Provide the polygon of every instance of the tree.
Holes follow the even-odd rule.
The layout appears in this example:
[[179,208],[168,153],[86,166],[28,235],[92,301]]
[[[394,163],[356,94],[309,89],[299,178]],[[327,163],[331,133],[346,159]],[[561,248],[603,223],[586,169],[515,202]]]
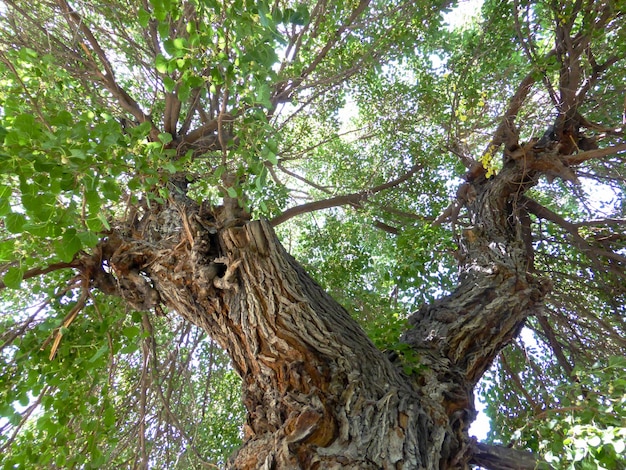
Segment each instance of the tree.
[[[1,242],[3,300],[1,445],[7,467],[83,467],[377,468],[530,468],[566,464],[623,468],[625,284],[623,93],[626,31],[621,1],[484,2],[480,19],[462,28],[445,27],[443,15],[452,3],[403,1],[317,2],[214,0],[118,2],[41,1],[27,7],[20,1],[5,0],[2,13]],[[474,393],[481,380],[493,423],[492,443],[477,443],[467,431],[475,416]],[[232,404],[237,381],[224,356],[241,380],[243,412]],[[519,335],[524,327],[535,335],[531,342]],[[243,435],[239,437],[237,417],[244,413]],[[348,122],[341,110],[352,109],[356,117]]]

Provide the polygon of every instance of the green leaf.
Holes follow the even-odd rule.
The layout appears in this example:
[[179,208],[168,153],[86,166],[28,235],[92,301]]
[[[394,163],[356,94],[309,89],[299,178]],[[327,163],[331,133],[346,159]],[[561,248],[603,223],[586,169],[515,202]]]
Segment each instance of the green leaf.
[[108,406],[105,410],[104,412],[104,416],[103,420],[104,424],[108,427],[112,427],[116,422],[115,408],[113,406]]
[[37,125],[35,120],[34,115],[28,114],[20,114],[15,117],[12,124],[13,129],[20,130],[26,133],[30,134]]
[[171,78],[168,76],[164,76],[163,78],[163,82],[165,90],[169,93],[170,93],[175,89],[176,85],[176,81]]
[[140,336],[141,330],[138,326],[132,325],[133,326],[128,326],[123,329],[122,332],[123,336],[124,336],[130,340],[136,339]]
[[270,151],[268,151],[266,155],[266,159],[272,164],[275,165],[278,163],[278,159],[277,155]]
[[288,9],[285,12],[287,16],[285,20],[286,21],[295,25],[303,26],[309,23],[310,19],[309,11],[305,4],[300,4],[295,11]]
[[101,212],[99,212],[97,216],[102,223],[106,230],[110,230],[110,225],[105,214]]
[[78,251],[82,249],[83,246],[80,238],[77,233],[76,229],[72,228],[68,228],[64,233],[61,240],[56,244],[57,248],[57,254],[62,260],[66,262],[70,262]]
[[16,233],[21,233],[26,222],[26,219],[24,215],[19,213],[10,213],[4,218],[4,222],[6,230],[11,233],[18,234]]
[[183,102],[187,101],[189,98],[191,90],[189,85],[187,82],[183,82],[180,86],[177,93],[178,95],[178,99]]
[[155,66],[156,68],[159,73],[163,74],[167,73],[168,69],[169,61],[162,54],[158,54],[155,59]]
[[15,246],[16,240],[12,239],[0,241],[0,262],[4,262],[12,260],[15,258]]
[[142,28],[147,28],[150,20],[150,14],[146,11],[143,9],[139,9],[138,12],[138,21]]
[[109,348],[107,344],[101,346],[88,361],[88,362],[93,363],[95,362],[101,357],[108,352]]
[[10,267],[7,271],[3,277],[3,282],[8,288],[19,289],[23,278],[23,272],[20,268],[14,267]]
[[166,145],[172,141],[173,139],[172,135],[169,133],[159,133],[158,136],[159,140],[165,145]]

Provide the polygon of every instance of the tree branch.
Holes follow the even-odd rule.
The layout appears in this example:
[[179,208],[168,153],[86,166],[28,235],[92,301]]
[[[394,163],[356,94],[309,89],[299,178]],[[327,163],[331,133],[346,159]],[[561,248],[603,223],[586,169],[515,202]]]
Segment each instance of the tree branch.
[[527,209],[536,216],[550,221],[561,227],[571,234],[573,241],[583,252],[592,253],[596,255],[605,257],[626,265],[626,257],[622,255],[592,246],[582,237],[578,234],[578,225],[568,221],[558,214],[529,198],[524,198],[525,200]]
[[[290,93],[301,84],[303,80],[313,72],[336,43],[340,40],[343,33],[351,27],[352,23],[365,11],[371,0],[361,0],[354,10],[352,12],[349,18],[340,26],[332,37],[312,61],[307,68],[303,71],[298,79],[294,81],[291,87],[289,88],[288,93]],[[285,93],[286,90],[282,92]]]
[[147,121],[151,123],[150,137],[153,141],[157,141],[159,132],[149,116],[143,112],[138,104],[124,89],[120,87],[115,78],[113,68],[104,51],[91,31],[80,15],[76,11],[72,9],[67,0],[57,0],[57,3],[67,18],[67,21],[83,34],[102,65],[104,69],[104,73],[101,72],[87,47],[81,42],[82,49],[91,60],[101,82],[107,89],[118,101],[124,110],[128,112],[136,118],[140,123]]
[[[534,454],[528,451],[523,451],[507,447],[476,442],[471,444],[473,454],[470,460],[471,464],[478,465],[488,470],[534,470],[538,468],[538,464],[542,461]],[[544,468],[552,469],[550,465],[545,464]]]
[[[77,268],[81,266],[79,262],[73,261],[68,263],[64,262],[55,263],[43,268],[33,268],[25,272],[22,277],[23,280],[29,279],[37,276],[46,274],[55,271],[62,269],[69,268]],[[7,288],[3,281],[0,281],[0,290]]]
[[[495,132],[491,141],[483,152],[483,155],[489,152],[494,152],[502,143],[506,143],[507,137],[511,130],[516,117],[532,88],[536,80],[536,72],[533,70],[524,77],[513,96],[509,101],[509,105],[498,127]],[[555,54],[554,49],[544,56],[547,58]]]
[[421,164],[415,164],[409,171],[399,178],[375,187],[371,189],[350,194],[338,196],[323,200],[311,202],[287,209],[281,214],[271,220],[270,224],[274,227],[298,215],[328,208],[341,206],[349,204],[358,206],[372,195],[398,185],[410,179],[422,166]]
[[572,155],[566,156],[564,159],[566,164],[571,165],[577,165],[589,160],[599,158],[605,157],[612,154],[615,154],[626,151],[626,143],[621,144],[605,148],[592,150],[579,153]]
[[536,317],[538,322],[542,329],[551,348],[555,354],[557,361],[569,377],[572,378],[573,367],[565,356],[562,348],[557,338],[554,330],[544,315],[538,314]]

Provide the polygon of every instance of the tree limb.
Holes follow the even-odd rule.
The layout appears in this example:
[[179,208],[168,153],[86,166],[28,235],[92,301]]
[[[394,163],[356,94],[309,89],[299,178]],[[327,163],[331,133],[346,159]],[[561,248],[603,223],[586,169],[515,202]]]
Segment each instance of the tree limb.
[[[533,70],[524,77],[513,96],[509,101],[509,105],[498,127],[495,132],[491,141],[483,152],[483,155],[494,151],[506,142],[508,135],[518,113],[536,81],[536,72]],[[545,59],[555,54],[554,49],[545,56]]]
[[[472,448],[473,454],[470,463],[480,466],[488,470],[534,470],[538,468],[538,464],[542,461],[536,455],[528,451],[523,451],[507,447],[476,442],[472,442]],[[543,468],[552,469],[547,463]]]
[[328,208],[341,206],[349,204],[354,205],[359,205],[366,200],[372,195],[400,184],[411,178],[422,166],[418,163],[412,167],[409,171],[400,177],[391,181],[367,190],[308,203],[287,209],[281,214],[271,220],[270,224],[274,227],[298,215]]
[[565,356],[562,348],[557,338],[554,330],[544,315],[539,314],[535,316],[540,325],[551,348],[554,352],[559,364],[570,378],[572,377],[573,367]]
[[626,265],[626,257],[617,253],[598,248],[591,245],[582,237],[578,234],[578,225],[568,221],[558,214],[529,198],[525,198],[527,209],[536,216],[551,221],[564,229],[572,235],[573,242],[584,252],[606,257]]
[[118,101],[124,110],[128,112],[136,118],[140,123],[147,121],[151,123],[150,137],[153,141],[157,141],[159,132],[149,116],[143,112],[138,104],[124,89],[120,87],[115,78],[113,68],[104,51],[95,37],[83,19],[69,4],[66,0],[58,0],[57,3],[67,18],[68,23],[70,23],[84,35],[92,49],[98,58],[104,69],[104,73],[101,72],[86,46],[81,43],[83,50],[91,60],[96,70],[101,82]]
[[566,164],[571,165],[577,165],[589,160],[599,158],[605,157],[609,155],[618,153],[626,151],[626,143],[625,143],[605,148],[586,151],[572,155],[566,156],[564,159]]
[[[46,267],[42,268],[33,268],[25,272],[22,276],[23,280],[29,279],[37,276],[45,274],[62,269],[69,268],[76,268],[82,266],[75,261],[69,262],[70,263],[64,262],[54,263]],[[0,281],[0,290],[6,288],[5,282]]]

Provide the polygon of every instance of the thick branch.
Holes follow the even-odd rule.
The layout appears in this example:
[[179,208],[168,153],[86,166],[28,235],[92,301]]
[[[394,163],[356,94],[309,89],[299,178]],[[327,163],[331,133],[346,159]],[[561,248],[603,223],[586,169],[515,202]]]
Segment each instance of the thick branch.
[[[536,470],[540,461],[533,453],[506,447],[475,442],[472,446],[473,454],[470,463],[477,465],[489,470]],[[549,465],[542,468],[552,468]]]
[[209,122],[198,128],[190,132],[184,137],[183,142],[188,144],[192,144],[204,137],[211,135],[217,131],[218,127],[218,119],[214,119]]
[[[491,152],[498,148],[501,144],[506,142],[507,136],[510,132],[517,115],[536,81],[536,72],[533,70],[526,75],[518,87],[516,92],[510,100],[509,105],[504,115],[500,124],[496,130],[492,139],[483,153],[484,154]],[[546,58],[554,55],[555,51],[550,51],[546,56]]]
[[565,162],[569,165],[577,165],[589,160],[597,158],[601,158],[605,157],[609,155],[615,154],[626,151],[626,143],[615,145],[615,146],[587,151],[568,156],[564,158]]

